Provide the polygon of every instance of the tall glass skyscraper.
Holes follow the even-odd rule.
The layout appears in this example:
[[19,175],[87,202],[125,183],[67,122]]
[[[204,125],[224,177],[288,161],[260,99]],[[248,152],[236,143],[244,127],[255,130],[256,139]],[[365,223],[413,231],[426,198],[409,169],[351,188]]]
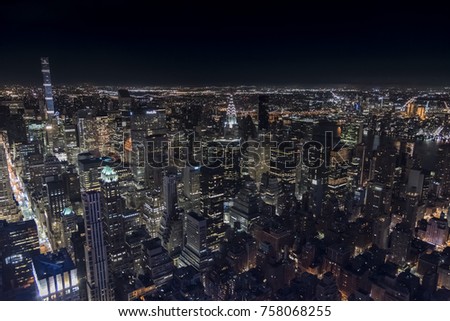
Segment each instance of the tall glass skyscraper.
[[86,236],[85,250],[87,279],[87,288],[89,301],[114,301],[114,292],[112,286],[111,277],[109,273],[108,262],[107,248],[105,240],[102,221],[101,198],[101,193],[97,191],[89,191],[82,194],[82,200],[84,208],[84,216]]
[[43,77],[44,93],[46,106],[48,115],[52,116],[55,112],[54,108],[54,104],[52,91],[51,78],[50,73],[49,58],[47,57],[42,57],[41,60],[41,64]]

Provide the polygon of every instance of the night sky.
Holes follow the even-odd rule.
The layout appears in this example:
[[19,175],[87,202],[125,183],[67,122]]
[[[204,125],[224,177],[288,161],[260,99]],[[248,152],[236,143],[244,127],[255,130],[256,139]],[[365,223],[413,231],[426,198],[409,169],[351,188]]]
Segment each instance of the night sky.
[[322,1],[313,1],[300,10],[276,0],[270,6],[260,5],[249,7],[224,1],[212,2],[207,6],[185,4],[181,6],[168,0],[166,5],[140,4],[129,1],[96,1],[95,5],[83,0],[73,2],[60,0],[51,4],[44,1],[12,1],[0,4],[0,84],[41,84],[39,56],[49,56],[54,84],[72,84],[83,83],[121,85],[322,85],[332,84],[371,85],[450,85],[450,15],[448,9],[432,4],[416,6],[411,4],[402,7],[380,2],[345,4],[335,0],[332,5]]

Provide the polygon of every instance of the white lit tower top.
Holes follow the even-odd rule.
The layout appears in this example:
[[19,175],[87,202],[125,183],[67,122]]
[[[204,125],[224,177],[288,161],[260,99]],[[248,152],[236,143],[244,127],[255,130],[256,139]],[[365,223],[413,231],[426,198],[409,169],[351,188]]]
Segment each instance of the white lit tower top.
[[226,120],[225,126],[231,128],[233,128],[234,125],[237,125],[237,115],[235,105],[233,99],[233,95],[229,95],[228,100],[228,104],[226,114],[227,119]]
[[54,105],[52,89],[50,72],[49,59],[48,57],[42,57],[41,59],[41,63],[43,78],[44,94],[47,111],[48,116],[53,116],[55,112]]
[[118,175],[116,171],[112,168],[108,166],[105,166],[102,171],[101,174],[101,180],[105,183],[110,183],[117,182],[118,180]]

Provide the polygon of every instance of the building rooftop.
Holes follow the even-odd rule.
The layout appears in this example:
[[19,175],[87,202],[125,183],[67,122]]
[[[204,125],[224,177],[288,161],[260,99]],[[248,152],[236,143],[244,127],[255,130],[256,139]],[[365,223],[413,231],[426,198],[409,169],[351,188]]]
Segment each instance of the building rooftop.
[[108,183],[117,181],[118,180],[118,176],[116,171],[112,168],[109,166],[105,166],[102,171],[101,174],[101,179],[106,182]]
[[36,275],[39,280],[47,278],[50,276],[53,276],[74,270],[76,267],[68,253],[66,249],[62,248],[56,253],[43,254],[33,257],[32,261]]
[[61,216],[66,216],[75,215],[75,214],[72,208],[70,207],[66,207],[66,209],[65,207],[61,213]]

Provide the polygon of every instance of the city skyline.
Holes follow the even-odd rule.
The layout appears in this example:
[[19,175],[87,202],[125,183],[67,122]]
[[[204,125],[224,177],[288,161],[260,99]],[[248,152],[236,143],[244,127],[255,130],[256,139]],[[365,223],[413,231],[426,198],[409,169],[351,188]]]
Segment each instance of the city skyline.
[[450,89],[355,88],[223,87],[140,88],[83,86],[53,86],[51,80],[51,57],[42,59],[42,87],[6,86],[0,88],[0,166],[0,243],[7,249],[1,253],[0,297],[4,300],[73,300],[77,301],[196,300],[433,300],[450,299],[450,177],[448,167],[450,151]]
[[[0,301],[191,301],[290,301],[294,305],[261,305],[261,316],[309,316],[330,316],[334,307],[324,301],[450,301],[450,64],[449,23],[444,6],[373,3],[364,8],[351,3],[312,3],[308,6],[279,4],[240,6],[229,3],[212,5],[107,1],[25,2],[0,4]],[[160,314],[158,309],[118,309],[119,316]],[[258,309],[228,309],[228,316],[258,315]],[[181,311],[174,304],[168,312]]]

